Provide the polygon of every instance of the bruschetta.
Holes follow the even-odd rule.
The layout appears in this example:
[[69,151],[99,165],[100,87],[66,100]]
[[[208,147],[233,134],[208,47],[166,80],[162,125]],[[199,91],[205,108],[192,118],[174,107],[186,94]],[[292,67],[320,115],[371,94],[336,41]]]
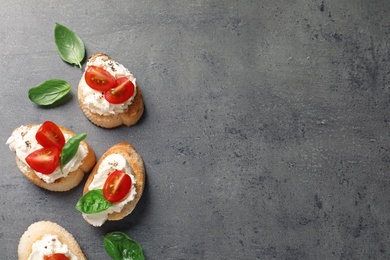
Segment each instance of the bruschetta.
[[[15,129],[7,141],[11,151],[16,152],[15,160],[18,167],[25,177],[38,186],[47,190],[54,191],[67,191],[77,186],[83,178],[85,173],[91,171],[96,161],[95,154],[89,144],[84,140],[75,144],[74,140],[77,136],[74,132],[63,126],[57,126],[53,121],[46,121],[41,124],[31,124],[23,125]],[[74,150],[74,155],[65,162],[62,158],[68,156],[69,158],[69,153],[65,151],[67,147],[71,146],[73,141],[73,147],[69,147]]]
[[128,69],[105,54],[100,53],[93,55],[89,58],[84,72],[78,84],[78,101],[81,108],[86,117],[93,123],[104,128],[114,128],[122,125],[131,126],[137,123],[141,117],[144,111],[144,104],[141,91],[134,76]]
[[113,146],[106,151],[97,163],[88,178],[84,186],[83,195],[77,203],[76,208],[81,212],[84,219],[90,224],[94,226],[101,226],[107,221],[121,220],[132,212],[140,199],[144,189],[145,183],[145,170],[143,160],[133,146],[126,142],[122,142]]
[[51,259],[86,260],[86,258],[74,236],[61,226],[51,221],[39,221],[30,225],[28,228],[23,234],[20,239],[18,247],[18,260],[39,259]]

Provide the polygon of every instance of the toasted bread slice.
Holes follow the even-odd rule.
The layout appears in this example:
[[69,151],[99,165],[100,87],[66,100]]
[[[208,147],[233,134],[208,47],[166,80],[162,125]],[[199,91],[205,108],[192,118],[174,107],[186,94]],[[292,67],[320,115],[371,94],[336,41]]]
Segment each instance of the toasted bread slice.
[[[90,172],[95,164],[96,160],[95,154],[94,152],[87,142],[83,141],[79,144],[83,146],[88,150],[86,157],[82,160],[81,164],[78,169],[74,171],[69,173],[68,176],[57,179],[54,183],[47,183],[36,175],[35,171],[31,168],[24,162],[15,155],[15,160],[20,171],[32,182],[38,186],[42,188],[47,190],[60,192],[67,191],[77,186],[82,180],[84,176],[84,173]],[[76,134],[74,132],[62,126],[59,126],[60,130],[65,134],[73,136]],[[34,124],[30,124],[25,126],[28,128],[35,126]]]
[[[86,98],[83,91],[83,87],[88,87],[85,82],[83,74],[78,86],[78,101],[81,108],[86,117],[93,123],[101,127],[106,128],[114,128],[123,125],[130,126],[134,125],[138,122],[142,115],[144,111],[144,104],[142,95],[138,84],[136,82],[136,93],[132,102],[123,112],[113,113],[106,115],[97,113],[92,111],[85,102],[84,102]],[[114,60],[110,57],[105,54],[99,53],[100,54],[95,54],[90,57],[87,64],[86,71],[89,63],[93,62],[97,59],[101,59],[105,62],[114,62]],[[118,66],[124,66],[119,64]]]
[[19,260],[27,260],[32,252],[32,247],[35,242],[40,240],[46,235],[53,235],[57,236],[61,243],[66,245],[71,253],[77,256],[77,259],[81,260],[85,260],[86,258],[75,238],[66,230],[64,228],[53,222],[47,221],[40,221],[34,223],[30,225],[23,235],[21,236],[18,247],[18,254]]
[[[98,172],[99,167],[103,160],[108,156],[112,154],[119,154],[123,156],[131,166],[133,176],[134,176],[136,181],[135,186],[136,194],[133,200],[127,203],[120,212],[114,212],[108,215],[107,220],[113,221],[122,219],[133,211],[137,204],[140,199],[144,189],[145,183],[145,170],[143,161],[141,157],[137,152],[133,146],[128,143],[124,142],[120,142],[107,150],[100,159],[95,166],[88,178],[84,186],[83,195],[89,191],[89,186]],[[87,219],[84,217],[87,222],[89,223]]]

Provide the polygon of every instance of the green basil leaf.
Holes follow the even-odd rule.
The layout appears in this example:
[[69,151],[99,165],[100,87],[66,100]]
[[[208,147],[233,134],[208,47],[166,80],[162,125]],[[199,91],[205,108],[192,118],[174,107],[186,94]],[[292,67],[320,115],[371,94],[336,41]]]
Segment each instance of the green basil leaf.
[[29,89],[28,94],[29,99],[33,102],[39,105],[50,105],[64,97],[70,90],[71,85],[65,81],[60,79],[51,79]]
[[85,54],[85,49],[84,44],[77,34],[72,31],[66,27],[58,23],[56,23],[54,31],[54,35],[55,41],[59,54],[63,60],[71,64],[78,65],[81,69],[81,62],[84,58]]
[[140,245],[135,241],[122,232],[112,232],[107,234],[104,238],[104,247],[107,253],[115,260],[144,260],[145,258]]
[[80,133],[82,134],[78,134],[70,138],[65,144],[62,149],[61,155],[60,158],[60,163],[61,167],[69,162],[76,154],[78,150],[80,142],[86,138],[88,134],[84,133]]
[[85,195],[80,198],[76,205],[76,209],[81,212],[87,214],[91,214],[100,212],[105,210],[109,208],[112,204],[111,202],[107,201],[104,197],[102,189],[97,189],[99,190],[92,190],[86,193]]

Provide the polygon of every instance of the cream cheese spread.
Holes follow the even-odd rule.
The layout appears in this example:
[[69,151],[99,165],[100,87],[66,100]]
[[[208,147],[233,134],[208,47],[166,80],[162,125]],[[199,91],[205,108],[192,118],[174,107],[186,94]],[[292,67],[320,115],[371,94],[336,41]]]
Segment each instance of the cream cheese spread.
[[32,246],[32,252],[28,259],[29,260],[44,260],[44,256],[47,255],[51,255],[55,253],[61,253],[65,255],[71,260],[76,260],[78,259],[76,255],[75,255],[69,250],[68,246],[62,243],[61,242],[56,235],[46,234],[42,239],[35,242]]
[[87,62],[87,68],[90,66],[97,66],[103,68],[117,79],[124,76],[128,77],[134,86],[134,93],[128,100],[123,103],[119,104],[114,104],[110,103],[104,98],[104,94],[101,92],[93,89],[88,86],[85,80],[85,71],[80,81],[79,86],[81,88],[84,98],[83,102],[88,109],[92,112],[97,114],[106,116],[125,112],[130,104],[132,104],[134,99],[137,92],[136,78],[132,74],[129,70],[122,65],[112,60],[107,60],[107,57],[99,56],[92,60]]
[[102,189],[105,182],[107,178],[110,174],[116,170],[120,170],[124,172],[130,176],[132,181],[132,185],[129,193],[126,198],[119,202],[113,203],[111,207],[104,211],[98,213],[90,214],[83,214],[83,217],[90,223],[94,226],[101,226],[107,219],[109,214],[116,212],[120,212],[127,203],[135,199],[136,191],[135,186],[136,180],[132,172],[131,165],[127,162],[126,158],[119,154],[110,154],[102,161],[99,167],[97,172],[94,176],[93,180],[88,187],[89,190]]
[[[12,134],[5,143],[9,145],[10,150],[15,152],[18,158],[25,163],[26,171],[27,171],[29,167],[25,160],[28,155],[34,151],[39,149],[43,147],[37,142],[35,136],[41,125],[35,125],[31,127],[22,125],[18,128],[14,130]],[[39,172],[34,171],[38,177],[47,183],[52,183],[58,179],[64,177],[68,176],[70,172],[77,170],[82,163],[82,160],[87,156],[88,152],[88,148],[81,143],[75,156],[71,160],[70,162],[64,165],[61,172],[59,165],[53,173],[49,174],[43,174]],[[66,141],[70,139],[72,136],[68,134],[63,133]]]

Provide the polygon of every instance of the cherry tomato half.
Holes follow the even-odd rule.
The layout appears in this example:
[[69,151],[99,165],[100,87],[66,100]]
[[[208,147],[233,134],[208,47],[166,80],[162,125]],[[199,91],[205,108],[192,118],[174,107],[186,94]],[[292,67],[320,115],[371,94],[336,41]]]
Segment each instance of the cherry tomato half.
[[69,259],[65,254],[59,253],[54,253],[56,254],[48,255],[44,256],[44,260],[69,260]]
[[106,91],[116,86],[116,80],[114,76],[113,76],[107,71],[101,67],[95,66],[89,66],[85,73],[85,80],[89,87],[98,91]]
[[129,175],[122,171],[118,170],[112,172],[107,178],[103,187],[103,194],[106,200],[110,202],[118,202],[125,198],[128,193],[129,193],[132,183],[132,181]]
[[65,143],[65,139],[63,134],[62,132],[56,124],[50,121],[45,121],[38,130],[36,134],[36,139],[40,145],[41,144],[44,147],[48,147],[55,146],[59,149],[61,150]]
[[60,156],[60,151],[57,147],[53,146],[54,147],[44,147],[33,152],[28,155],[25,159],[28,165],[34,170],[43,174],[52,174],[59,164]]
[[124,103],[127,100],[133,95],[134,91],[134,84],[126,77],[121,77],[116,80],[117,84],[116,86],[106,91],[105,92],[104,96],[105,98],[109,103],[116,104]]

